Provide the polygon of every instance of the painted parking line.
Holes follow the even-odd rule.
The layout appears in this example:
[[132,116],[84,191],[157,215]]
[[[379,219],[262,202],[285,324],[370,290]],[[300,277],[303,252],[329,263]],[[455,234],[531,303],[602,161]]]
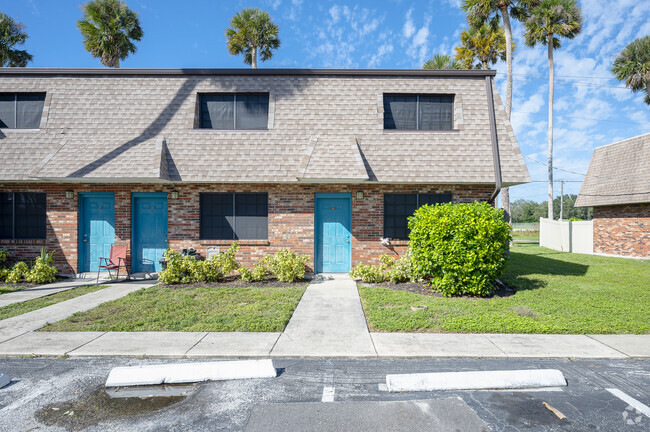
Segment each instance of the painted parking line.
[[626,394],[620,390],[613,388],[606,390],[632,407],[650,419],[650,408],[646,405]]
[[322,402],[332,402],[334,401],[335,389],[334,387],[324,387],[323,392],[322,398]]

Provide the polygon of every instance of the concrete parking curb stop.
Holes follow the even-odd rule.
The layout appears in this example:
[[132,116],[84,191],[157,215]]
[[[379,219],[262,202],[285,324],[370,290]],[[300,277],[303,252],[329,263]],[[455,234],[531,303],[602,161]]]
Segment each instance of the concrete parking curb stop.
[[10,377],[7,375],[0,372],[0,388],[2,388],[8,385],[11,381],[11,377]]
[[551,387],[565,387],[567,383],[562,373],[556,369],[534,369],[532,370],[490,371],[479,371],[435,373],[398,374],[386,376],[386,384],[389,392],[435,391],[456,390],[518,389],[542,388]]
[[272,360],[251,360],[193,363],[152,365],[148,366],[118,367],[111,370],[107,379],[105,387],[114,387],[191,383],[195,382],[261,378],[273,378],[277,376],[277,371],[273,365]]

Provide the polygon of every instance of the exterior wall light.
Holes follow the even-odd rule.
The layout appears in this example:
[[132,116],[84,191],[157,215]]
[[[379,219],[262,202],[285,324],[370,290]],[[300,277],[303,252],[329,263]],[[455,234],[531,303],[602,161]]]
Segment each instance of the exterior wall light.
[[178,199],[179,195],[178,191],[174,191],[176,190],[172,191],[171,191],[170,195],[171,199]]
[[73,199],[74,197],[74,191],[72,190],[66,190],[65,193],[65,198],[68,199]]
[[363,200],[364,196],[364,192],[362,191],[357,191],[356,194],[356,199],[361,200]]

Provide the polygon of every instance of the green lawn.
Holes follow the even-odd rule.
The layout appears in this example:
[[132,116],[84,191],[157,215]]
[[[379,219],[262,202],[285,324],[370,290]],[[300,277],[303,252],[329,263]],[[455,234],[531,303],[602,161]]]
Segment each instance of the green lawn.
[[82,286],[35,299],[17,303],[2,307],[0,307],[0,320],[23,314],[29,312],[64,301],[105,288],[108,286]]
[[[514,245],[511,251],[511,260],[502,280],[508,285],[517,289],[516,293],[509,297],[485,299],[461,298],[439,298],[383,288],[360,287],[359,291],[371,331],[514,333],[567,333],[571,334],[610,333],[650,333],[650,297],[648,289],[650,278],[650,261],[644,261],[557,252],[530,244]],[[424,310],[412,310],[410,306],[427,306]]]
[[23,290],[25,287],[20,285],[8,284],[0,284],[0,295],[17,291]]
[[136,291],[122,298],[108,302],[88,311],[75,314],[65,320],[43,327],[43,331],[210,331],[219,332],[234,331],[257,332],[276,332],[284,329],[304,292],[307,284],[303,284],[292,287],[274,288],[238,288],[218,286],[212,287],[154,287]]

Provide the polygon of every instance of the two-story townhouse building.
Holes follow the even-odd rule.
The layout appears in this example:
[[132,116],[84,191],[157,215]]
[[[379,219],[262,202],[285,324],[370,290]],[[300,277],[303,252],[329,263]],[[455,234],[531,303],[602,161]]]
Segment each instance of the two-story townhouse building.
[[318,272],[345,272],[358,262],[374,262],[381,253],[401,254],[408,243],[407,218],[424,203],[493,201],[500,188],[528,182],[530,177],[493,82],[494,71],[247,69],[136,70],[0,68],[0,245],[15,259],[33,259],[44,245],[54,252],[61,273],[77,273],[96,270],[99,256],[108,256],[111,244],[129,245],[133,272],[156,271],[164,249],[196,248],[205,257],[208,247],[225,248],[235,240],[243,246],[237,256],[246,264],[284,247],[311,256],[311,267]]

